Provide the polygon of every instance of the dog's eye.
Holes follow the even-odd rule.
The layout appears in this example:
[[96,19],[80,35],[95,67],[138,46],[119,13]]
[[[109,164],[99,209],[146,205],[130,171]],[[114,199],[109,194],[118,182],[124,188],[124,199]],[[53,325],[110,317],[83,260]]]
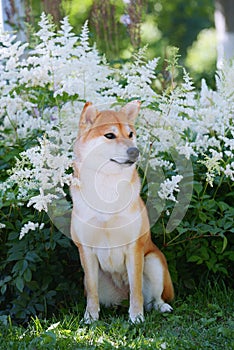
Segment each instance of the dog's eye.
[[106,138],[111,139],[115,139],[116,137],[117,136],[113,133],[108,133],[104,135]]
[[133,134],[132,130],[129,134],[129,138],[132,138],[134,134]]

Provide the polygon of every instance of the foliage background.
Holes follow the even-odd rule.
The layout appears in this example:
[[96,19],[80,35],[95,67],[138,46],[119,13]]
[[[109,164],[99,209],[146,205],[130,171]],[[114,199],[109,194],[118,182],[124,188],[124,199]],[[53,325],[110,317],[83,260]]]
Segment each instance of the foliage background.
[[[119,0],[115,1],[109,0],[88,0],[80,1],[72,0],[41,1],[31,0],[26,3],[27,13],[26,19],[28,23],[33,24],[33,28],[38,28],[37,25],[41,12],[51,13],[57,26],[64,16],[68,16],[75,33],[79,33],[86,19],[89,19],[90,37],[91,43],[95,42],[100,53],[104,53],[110,62],[122,62],[131,57],[133,50],[139,49],[139,42],[141,47],[148,45],[147,58],[159,57],[163,58],[159,66],[159,70],[165,70],[165,63],[164,59],[170,57],[170,47],[178,47],[180,51],[180,63],[191,71],[195,83],[199,84],[202,77],[205,77],[214,88],[214,79],[216,55],[216,39],[214,34],[211,39],[209,30],[214,31],[214,0],[208,0],[185,1],[181,0],[172,1],[162,0],[143,0],[125,1]],[[132,38],[131,28],[124,24],[123,16],[130,13],[133,25],[140,23],[141,27],[140,32],[140,37],[137,41]],[[190,48],[196,46],[195,54],[191,55]],[[206,58],[206,64],[204,64],[204,55]],[[204,54],[203,46],[206,49]],[[132,2],[132,7],[128,4]]]
[[[158,158],[164,163],[165,178],[171,179],[178,173],[169,150],[175,146],[172,141],[178,140],[191,157],[194,171],[194,193],[187,213],[182,223],[172,232],[167,232],[168,212],[172,212],[175,202],[167,200],[161,203],[158,194],[161,183],[156,181],[150,188],[142,172],[142,194],[145,200],[151,190],[157,195],[157,200],[153,200],[152,207],[156,210],[164,204],[159,220],[152,228],[153,237],[167,257],[177,292],[192,290],[197,286],[204,286],[209,279],[224,280],[226,284],[231,284],[232,277],[233,249],[233,196],[233,99],[232,88],[233,66],[228,67],[217,77],[215,90],[209,89],[203,80],[201,93],[195,91],[190,78],[179,68],[177,51],[170,48],[165,70],[169,75],[164,75],[157,59],[148,61],[158,44],[162,53],[165,37],[157,40],[149,46],[149,55],[132,49],[134,56],[125,64],[126,56],[117,64],[109,52],[111,64],[107,64],[89,44],[88,31],[84,27],[77,44],[69,26],[64,21],[58,34],[54,35],[54,25],[45,19],[38,29],[38,34],[30,44],[33,50],[26,58],[22,58],[26,48],[3,36],[1,50],[1,182],[1,220],[2,224],[0,240],[1,263],[0,298],[2,315],[9,314],[17,321],[27,322],[32,315],[47,316],[71,305],[76,301],[83,310],[83,281],[77,251],[71,241],[52,224],[47,212],[36,210],[36,199],[30,207],[28,202],[38,195],[41,184],[33,157],[30,162],[27,157],[35,147],[39,147],[37,161],[46,149],[43,142],[49,139],[53,147],[53,140],[61,142],[60,131],[64,132],[71,147],[77,118],[77,112],[87,98],[99,103],[125,102],[133,98],[140,98],[153,115],[153,119],[149,121],[146,109],[138,126],[139,133],[144,136],[151,130],[150,139],[139,139],[139,143],[149,145],[153,143],[159,147],[143,150],[150,160],[148,169],[154,169],[154,160]],[[74,74],[73,58],[83,72],[89,72],[88,81],[92,89],[83,97],[81,90],[77,91],[83,83],[81,77]],[[55,175],[59,169],[47,164],[61,155],[64,145],[58,143],[62,147],[58,151],[51,148],[47,161],[41,168],[46,176],[48,169]],[[70,202],[68,189],[71,170],[69,162],[62,167],[63,191],[68,204]],[[19,238],[28,222],[39,223],[34,227]],[[178,72],[185,76],[182,82],[175,82]],[[183,38],[183,31],[179,25],[177,38]],[[129,44],[126,36],[127,44],[119,52],[119,58]],[[66,149],[68,159],[72,158],[71,149]],[[163,26],[164,20],[161,16],[157,27]],[[91,44],[95,38],[95,33],[91,31]],[[173,12],[174,7],[168,5],[168,12]],[[48,183],[56,180],[50,174]],[[67,208],[56,208],[64,213],[64,209],[69,210],[69,204]],[[165,129],[166,140],[160,136]],[[100,51],[105,51],[105,47],[100,45]],[[182,49],[182,53],[186,51],[187,43]],[[166,10],[168,4],[161,3]],[[175,185],[171,182],[172,193]],[[147,21],[152,21],[149,14]],[[64,129],[69,124],[70,130]]]

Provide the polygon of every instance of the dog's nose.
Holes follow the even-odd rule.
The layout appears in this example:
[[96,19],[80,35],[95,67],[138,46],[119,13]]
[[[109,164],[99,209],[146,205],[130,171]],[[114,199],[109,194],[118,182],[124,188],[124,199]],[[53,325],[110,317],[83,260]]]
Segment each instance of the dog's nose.
[[138,148],[134,147],[131,147],[127,149],[127,153],[130,160],[135,162],[136,161],[138,157],[140,152],[139,152]]

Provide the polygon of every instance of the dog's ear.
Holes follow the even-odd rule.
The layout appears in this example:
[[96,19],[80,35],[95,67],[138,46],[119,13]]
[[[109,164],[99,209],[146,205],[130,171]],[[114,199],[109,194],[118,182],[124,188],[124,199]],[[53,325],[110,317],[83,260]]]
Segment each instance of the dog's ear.
[[125,113],[126,114],[128,119],[130,123],[134,123],[135,119],[137,116],[140,110],[140,108],[141,102],[139,100],[135,100],[128,103],[123,107],[122,107],[121,111]]
[[97,109],[93,106],[91,102],[86,102],[82,111],[79,123],[79,135],[83,134],[86,131],[92,126],[95,120],[98,113]]

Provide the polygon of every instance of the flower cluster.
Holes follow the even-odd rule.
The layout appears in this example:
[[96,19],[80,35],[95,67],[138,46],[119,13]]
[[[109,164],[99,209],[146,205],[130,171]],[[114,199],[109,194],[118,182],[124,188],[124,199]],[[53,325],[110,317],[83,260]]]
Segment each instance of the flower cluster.
[[179,175],[175,175],[177,176],[172,176],[171,180],[167,178],[160,186],[160,190],[158,193],[159,197],[163,199],[167,199],[177,202],[177,201],[174,195],[174,192],[178,192],[180,191],[178,183],[182,180],[183,176]]
[[207,168],[206,175],[208,183],[212,186],[216,176],[221,174],[234,182],[234,122],[234,90],[233,92],[234,69],[233,65],[226,66],[216,77],[217,89],[213,91],[207,87],[206,82],[202,81],[201,92],[196,92],[189,76],[184,70],[184,81],[167,93],[158,95],[151,86],[156,77],[157,58],[145,63],[143,49],[134,57],[133,62],[116,69],[109,66],[105,58],[100,56],[96,48],[89,45],[88,24],[85,24],[79,37],[74,35],[66,17],[61,23],[61,29],[56,33],[46,15],[42,14],[39,24],[40,28],[36,34],[38,41],[33,50],[28,50],[28,45],[15,41],[15,37],[8,34],[1,34],[0,63],[0,101],[1,137],[7,145],[14,145],[17,140],[33,140],[34,142],[21,153],[10,172],[7,180],[0,187],[1,195],[9,200],[13,183],[18,185],[17,199],[20,204],[26,203],[38,210],[48,211],[48,205],[57,199],[65,196],[65,187],[70,185],[72,180],[71,169],[73,154],[72,150],[77,131],[80,112],[85,101],[91,101],[100,108],[106,108],[131,99],[140,99],[142,103],[142,110],[137,124],[139,145],[142,149],[142,157],[146,156],[152,168],[162,168],[170,177],[165,176],[157,194],[163,199],[176,201],[175,193],[179,192],[183,172],[177,161],[178,157],[188,161],[192,158],[200,160]]
[[234,147],[233,141],[234,133],[234,105],[233,88],[230,83],[230,79],[234,77],[234,68],[232,64],[231,66],[225,68],[222,72],[218,72],[216,77],[217,85],[217,90],[215,91],[209,89],[203,79],[200,93],[195,93],[191,80],[186,72],[184,76],[184,83],[174,89],[170,95],[157,96],[158,100],[158,107],[154,110],[145,109],[142,114],[142,143],[147,139],[151,146],[151,156],[150,162],[153,167],[160,164],[168,170],[174,165],[166,160],[169,153],[173,151],[187,159],[202,159],[201,161],[207,168],[206,175],[208,183],[212,186],[215,176],[222,174],[233,181],[234,174],[233,169]]
[[30,221],[28,223],[24,224],[24,225],[21,229],[19,239],[22,239],[30,230],[35,231],[37,229],[41,229],[39,230],[43,229],[44,225],[43,222],[40,226],[39,223],[34,223]]

